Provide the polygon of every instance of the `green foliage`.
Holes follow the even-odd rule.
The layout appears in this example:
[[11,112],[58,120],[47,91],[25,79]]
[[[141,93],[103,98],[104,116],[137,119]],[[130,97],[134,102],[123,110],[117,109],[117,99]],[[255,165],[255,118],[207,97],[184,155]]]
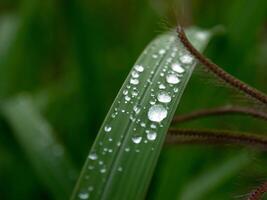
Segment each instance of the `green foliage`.
[[[226,31],[224,35],[215,38],[204,53],[229,72],[256,87],[266,92],[267,38],[266,24],[267,2],[263,0],[236,0],[232,1],[196,0],[183,1],[179,0],[154,1],[118,0],[113,1],[101,0],[96,1],[68,0],[64,1],[2,0],[0,4],[0,171],[0,200],[31,199],[66,199],[71,193],[79,172],[107,112],[132,65],[146,44],[158,35],[175,26],[176,22],[173,12],[179,16],[179,22],[208,29],[218,25],[223,25]],[[198,188],[205,200],[222,200],[245,194],[267,175],[266,168],[266,157],[249,149],[248,156],[253,162],[239,162],[238,168],[223,168],[230,162],[236,163],[242,153],[239,148],[233,148],[229,146],[218,146],[212,147],[188,145],[181,145],[173,148],[163,146],[156,167],[152,176],[152,160],[149,168],[151,173],[143,180],[148,180],[152,177],[147,193],[146,199],[178,199],[188,191],[187,186],[194,184],[202,175],[207,177],[204,189]],[[210,107],[231,102],[237,98],[230,98],[228,90],[216,86],[213,81],[197,71],[192,77],[184,93],[176,114],[188,112],[198,108]],[[198,120],[179,126],[187,128],[230,128],[241,131],[267,133],[266,124],[246,117],[221,117],[219,118]],[[64,158],[52,162],[53,156],[52,149],[40,148],[36,142],[44,135],[48,135],[65,150]],[[68,170],[74,171],[73,179],[69,180]],[[220,180],[213,179],[211,174],[220,174]],[[43,125],[50,127],[44,132],[38,129]],[[159,152],[153,152],[155,163]],[[215,188],[206,183],[217,183]],[[134,170],[138,170],[140,166],[135,166]],[[163,134],[160,146],[163,141]]]

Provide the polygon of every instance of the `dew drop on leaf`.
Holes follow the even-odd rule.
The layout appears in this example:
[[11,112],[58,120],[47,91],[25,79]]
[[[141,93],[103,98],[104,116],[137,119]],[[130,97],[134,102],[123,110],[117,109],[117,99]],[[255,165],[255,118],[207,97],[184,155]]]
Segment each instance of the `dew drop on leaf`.
[[159,104],[155,105],[154,105],[149,108],[148,115],[149,120],[155,122],[160,122],[167,117],[167,111],[165,107],[161,105],[157,105]]
[[104,128],[105,133],[106,132],[110,132],[112,129],[112,127],[108,125],[107,124]]
[[149,130],[148,132],[147,130],[147,139],[151,141],[154,141],[156,139],[157,135],[158,134],[154,131]]
[[132,140],[135,144],[139,144],[142,140],[142,137],[140,136],[134,136],[133,135]]
[[172,70],[178,73],[184,73],[185,70],[184,69],[180,64],[181,63],[173,63],[171,66]]
[[171,100],[171,96],[165,91],[161,91],[160,93],[159,91],[157,98],[159,102],[165,103],[169,103]]
[[80,192],[82,193],[78,193],[80,194],[78,195],[80,199],[85,200],[83,199],[88,199],[89,198],[89,194],[86,192]]
[[192,56],[188,54],[185,54],[180,57],[180,61],[184,64],[191,64],[193,61],[193,57]]
[[141,72],[145,71],[144,70],[144,67],[141,65],[135,65],[135,67],[134,67],[136,71]]
[[170,74],[166,76],[166,81],[171,84],[177,84],[181,81],[180,80],[175,74]]
[[97,160],[98,157],[96,153],[92,153],[90,154],[89,154],[88,158],[92,160]]

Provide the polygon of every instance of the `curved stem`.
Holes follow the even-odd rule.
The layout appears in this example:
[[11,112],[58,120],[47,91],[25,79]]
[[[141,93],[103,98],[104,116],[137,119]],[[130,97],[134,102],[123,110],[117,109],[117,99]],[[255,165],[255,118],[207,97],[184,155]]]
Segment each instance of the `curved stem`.
[[267,149],[267,137],[263,136],[256,135],[251,133],[236,132],[227,130],[207,130],[185,129],[176,129],[170,128],[167,136],[166,143],[169,144],[193,143],[199,143],[212,144],[217,143],[228,144],[249,145],[253,147],[257,146],[258,147],[263,149]]
[[211,61],[203,55],[197,50],[194,47],[190,42],[187,37],[182,27],[178,25],[177,30],[178,36],[185,47],[200,63],[216,76],[220,79],[224,81],[226,83],[239,91],[241,91],[253,99],[265,105],[267,105],[267,97],[265,94],[241,81],[235,77],[225,71],[217,65]]
[[257,188],[251,192],[247,200],[260,200],[263,196],[265,192],[266,194],[267,190],[267,182],[266,182],[262,184]]
[[231,114],[240,115],[246,115],[250,116],[267,121],[267,114],[261,111],[256,110],[251,108],[236,106],[223,106],[221,107],[212,108],[208,109],[204,109],[192,112],[188,114],[180,115],[176,115],[173,119],[172,124],[174,124],[191,120],[197,119],[202,117],[206,117],[220,115],[233,115]]

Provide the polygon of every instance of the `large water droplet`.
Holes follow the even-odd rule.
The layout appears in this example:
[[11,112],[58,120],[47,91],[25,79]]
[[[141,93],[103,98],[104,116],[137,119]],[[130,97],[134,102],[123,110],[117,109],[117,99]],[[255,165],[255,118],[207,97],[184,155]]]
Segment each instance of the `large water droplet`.
[[164,106],[160,105],[156,104],[158,105],[155,105],[151,106],[148,112],[148,116],[149,120],[150,120],[154,122],[160,122],[167,117],[167,111]]
[[173,63],[171,67],[173,71],[177,72],[178,73],[184,73],[185,69],[184,71],[184,67],[183,69],[182,66],[178,63]]
[[80,194],[78,195],[80,199],[84,199],[82,200],[87,199],[89,198],[89,194],[86,192],[80,192],[82,193],[78,193]]
[[110,132],[112,129],[112,127],[108,125],[107,124],[104,128],[105,133],[106,132]]
[[140,136],[134,136],[133,135],[132,140],[135,144],[139,144],[142,140],[142,137]]
[[180,57],[180,61],[185,64],[191,64],[193,61],[193,57],[189,54],[185,54]]
[[90,153],[88,157],[89,159],[93,160],[97,160],[98,157],[96,153]]
[[171,96],[165,91],[161,91],[160,93],[159,91],[157,98],[159,102],[165,103],[169,103],[171,100]]
[[171,84],[177,84],[181,81],[180,80],[175,74],[168,74],[166,77],[166,81]]
[[141,65],[135,65],[134,69],[135,67],[135,71],[136,70],[139,72],[143,72],[144,71],[144,67]]
[[148,132],[147,130],[147,139],[151,141],[154,141],[156,139],[157,135],[158,134],[154,131],[149,130]]

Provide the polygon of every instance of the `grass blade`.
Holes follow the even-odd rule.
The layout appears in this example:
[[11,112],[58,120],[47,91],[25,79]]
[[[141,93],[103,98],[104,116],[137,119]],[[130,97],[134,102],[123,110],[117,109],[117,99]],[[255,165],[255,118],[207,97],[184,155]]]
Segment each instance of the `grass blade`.
[[[166,133],[184,90],[197,62],[191,57],[178,40],[175,33],[167,33],[158,37],[146,48],[137,61],[122,87],[111,108],[101,128],[88,156],[73,194],[72,199],[110,199],[110,197],[117,200],[122,199],[143,199],[148,186],[165,138]],[[193,28],[187,31],[189,37],[191,41],[199,50],[203,50],[207,43],[210,37],[210,33]]]
[[1,105],[1,110],[14,132],[15,137],[20,144],[23,150],[25,150],[26,155],[36,171],[37,174],[44,184],[51,192],[55,199],[68,199],[69,195],[74,183],[76,172],[64,148],[56,139],[53,133],[53,131],[50,125],[41,115],[35,107],[32,99],[28,96],[21,96],[18,97],[6,102]]

